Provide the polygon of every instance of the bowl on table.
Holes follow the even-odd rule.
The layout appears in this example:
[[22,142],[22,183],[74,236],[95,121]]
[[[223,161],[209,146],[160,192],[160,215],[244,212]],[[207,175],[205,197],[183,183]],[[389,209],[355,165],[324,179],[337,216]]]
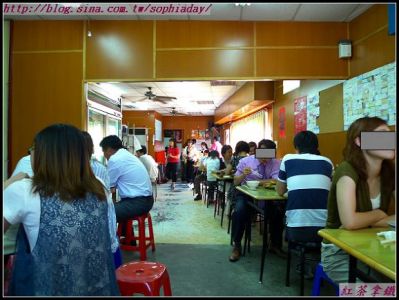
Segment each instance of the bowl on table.
[[258,188],[259,182],[260,181],[252,180],[251,181],[247,181],[246,183],[249,189],[254,190],[256,190],[257,186]]

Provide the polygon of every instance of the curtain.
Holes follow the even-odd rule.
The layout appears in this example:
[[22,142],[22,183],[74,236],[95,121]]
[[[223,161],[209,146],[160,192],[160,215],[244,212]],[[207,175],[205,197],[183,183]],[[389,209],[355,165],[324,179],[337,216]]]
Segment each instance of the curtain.
[[263,139],[271,139],[271,131],[268,125],[267,114],[267,110],[262,110],[238,121],[232,123],[230,129],[230,145],[235,149],[236,143],[242,140],[247,142],[254,141],[257,145],[259,141]]

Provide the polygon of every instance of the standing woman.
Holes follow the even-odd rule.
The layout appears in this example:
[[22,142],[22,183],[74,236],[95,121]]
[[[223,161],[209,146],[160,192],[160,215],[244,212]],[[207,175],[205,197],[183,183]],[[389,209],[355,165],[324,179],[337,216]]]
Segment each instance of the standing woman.
[[167,153],[167,167],[168,173],[167,175],[168,179],[172,179],[171,189],[174,190],[177,179],[177,168],[180,158],[180,153],[179,149],[176,145],[176,143],[175,139],[170,139],[169,141],[169,145]]
[[5,231],[13,224],[22,223],[17,239],[17,250],[10,290],[11,295],[50,296],[94,296],[119,295],[115,274],[111,244],[117,232],[110,232],[109,217],[116,224],[115,214],[110,214],[110,209],[113,204],[103,185],[94,175],[90,165],[84,138],[80,130],[73,126],[64,124],[55,124],[44,129],[36,135],[31,152],[31,158],[34,176],[30,178],[12,177],[5,184],[3,195],[4,201],[3,222]]
[[[385,121],[377,117],[364,117],[355,121],[348,129],[346,145],[343,152],[344,160],[335,170],[327,204],[328,214],[326,228],[343,228],[349,230],[353,230],[370,227],[386,227],[389,220],[394,220],[395,202],[394,192],[395,186],[394,150],[367,150],[361,149],[361,143],[360,139],[361,133],[370,131],[381,132],[390,131]],[[349,257],[346,252],[324,239],[322,245],[321,261],[324,270],[332,280],[338,283],[348,281]]]

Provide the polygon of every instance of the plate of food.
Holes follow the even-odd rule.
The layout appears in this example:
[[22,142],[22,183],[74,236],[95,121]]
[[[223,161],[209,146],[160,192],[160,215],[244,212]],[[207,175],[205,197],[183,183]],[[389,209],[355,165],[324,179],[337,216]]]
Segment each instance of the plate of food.
[[274,189],[276,185],[276,180],[272,180],[267,182],[264,184],[264,187],[270,189]]

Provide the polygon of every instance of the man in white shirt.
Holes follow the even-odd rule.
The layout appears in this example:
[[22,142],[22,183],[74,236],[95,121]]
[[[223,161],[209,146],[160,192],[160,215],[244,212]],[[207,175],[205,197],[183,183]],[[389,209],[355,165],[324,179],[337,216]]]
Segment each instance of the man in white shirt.
[[22,172],[28,174],[30,178],[31,177],[33,176],[33,172],[31,162],[30,155],[29,155],[22,157],[18,162],[14,171],[13,172],[11,176],[12,177],[18,173]]
[[156,182],[156,181],[158,177],[158,165],[155,161],[152,156],[147,154],[147,150],[146,146],[142,145],[141,144],[141,149],[136,151],[136,155],[144,165],[145,166],[150,177],[152,183]]
[[[5,258],[5,265],[8,260],[10,254],[14,254],[16,249],[16,241],[17,233],[19,228],[19,224],[14,224],[16,225],[11,225],[3,237],[3,254]],[[19,173],[23,173],[28,175],[29,177],[33,177],[33,171],[31,163],[30,154],[29,155],[22,157],[18,162],[11,176],[12,178]]]
[[145,167],[141,161],[135,156],[124,148],[120,139],[116,135],[111,135],[104,138],[100,143],[105,157],[108,161],[107,169],[110,180],[110,184],[111,192],[115,193],[117,188],[122,201],[115,202],[115,210],[117,221],[122,222],[137,216],[147,213],[151,210],[154,202],[152,191],[151,180]]

